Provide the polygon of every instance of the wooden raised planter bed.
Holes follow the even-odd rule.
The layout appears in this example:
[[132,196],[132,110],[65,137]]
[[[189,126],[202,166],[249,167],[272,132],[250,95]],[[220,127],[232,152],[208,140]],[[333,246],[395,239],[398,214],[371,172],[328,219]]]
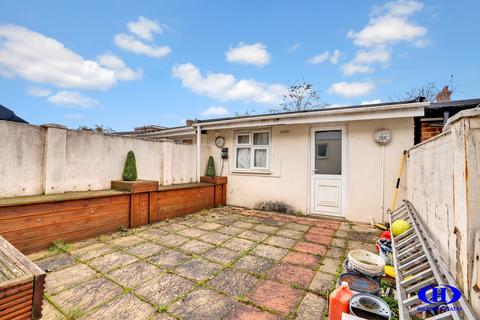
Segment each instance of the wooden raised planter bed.
[[158,181],[146,180],[126,181],[118,180],[116,181],[111,181],[111,189],[115,190],[131,192],[132,193],[139,193],[144,192],[157,191],[159,185]]
[[40,319],[41,315],[45,278],[45,273],[36,265],[27,258],[0,235],[0,319],[4,320],[13,319]]

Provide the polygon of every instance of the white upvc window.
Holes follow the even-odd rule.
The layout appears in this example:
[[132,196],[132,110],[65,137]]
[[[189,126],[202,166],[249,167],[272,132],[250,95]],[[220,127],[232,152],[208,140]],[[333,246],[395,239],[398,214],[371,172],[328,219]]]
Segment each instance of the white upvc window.
[[269,162],[271,139],[271,131],[252,131],[250,132],[240,132],[235,134],[235,169],[248,171],[249,170],[269,170]]

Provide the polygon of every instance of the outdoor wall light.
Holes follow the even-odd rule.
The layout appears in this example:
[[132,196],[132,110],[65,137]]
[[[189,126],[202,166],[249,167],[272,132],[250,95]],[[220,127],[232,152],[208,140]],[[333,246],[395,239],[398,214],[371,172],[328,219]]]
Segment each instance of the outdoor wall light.
[[374,140],[380,145],[386,145],[390,143],[392,139],[392,134],[390,130],[384,129],[380,129],[376,131],[374,135]]

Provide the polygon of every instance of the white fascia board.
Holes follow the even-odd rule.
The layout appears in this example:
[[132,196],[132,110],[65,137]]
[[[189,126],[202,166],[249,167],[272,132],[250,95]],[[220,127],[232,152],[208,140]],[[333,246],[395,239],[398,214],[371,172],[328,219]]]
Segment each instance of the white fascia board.
[[[360,109],[354,111],[358,112],[338,112],[341,110],[334,110],[337,112],[332,112],[324,111],[320,113],[310,114],[303,113],[301,117],[297,116],[293,117],[281,117],[277,118],[270,116],[269,119],[262,119],[265,117],[253,118],[249,118],[237,119],[245,121],[237,121],[229,123],[223,123],[219,122],[208,124],[210,123],[199,123],[204,130],[215,130],[233,128],[256,127],[280,125],[307,124],[311,124],[354,121],[399,118],[423,116],[425,104],[413,106],[408,108],[377,108],[377,110],[360,111]],[[347,111],[353,111],[351,108]]]

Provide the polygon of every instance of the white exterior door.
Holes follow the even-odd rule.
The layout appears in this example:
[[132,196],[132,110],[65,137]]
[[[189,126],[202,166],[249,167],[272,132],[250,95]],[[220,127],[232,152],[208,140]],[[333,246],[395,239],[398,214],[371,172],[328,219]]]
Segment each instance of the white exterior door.
[[346,154],[345,145],[345,127],[333,127],[331,128],[313,128],[311,135],[311,173],[310,208],[311,213],[339,216],[345,216],[344,210],[345,196],[345,158]]

